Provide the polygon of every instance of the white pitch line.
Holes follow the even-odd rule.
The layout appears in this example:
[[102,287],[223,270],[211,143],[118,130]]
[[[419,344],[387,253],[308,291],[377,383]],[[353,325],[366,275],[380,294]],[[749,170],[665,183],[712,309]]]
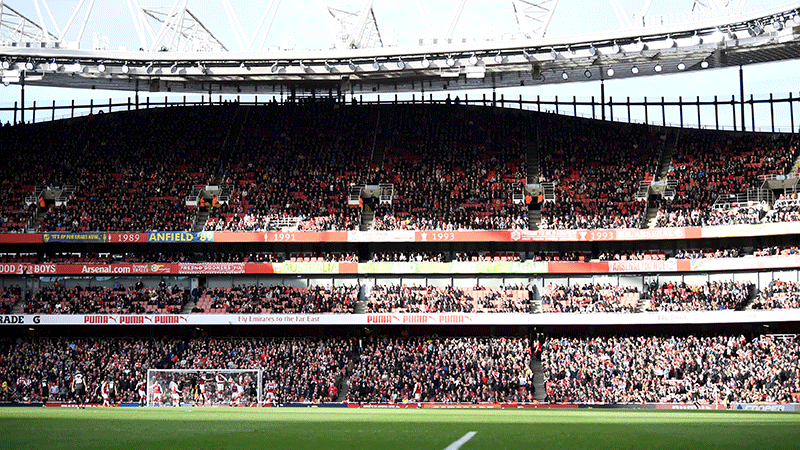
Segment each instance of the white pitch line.
[[448,446],[443,450],[457,450],[474,436],[478,432],[470,431],[463,436],[459,439]]

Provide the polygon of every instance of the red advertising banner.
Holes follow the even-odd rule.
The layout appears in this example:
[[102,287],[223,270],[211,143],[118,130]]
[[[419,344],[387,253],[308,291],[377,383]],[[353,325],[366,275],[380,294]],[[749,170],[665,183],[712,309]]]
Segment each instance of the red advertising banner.
[[261,242],[280,243],[303,242],[348,242],[352,243],[367,242],[583,242],[670,240],[748,236],[766,236],[784,234],[800,234],[800,222],[787,222],[755,225],[739,225],[696,228],[614,229],[600,230],[508,230],[502,231],[480,230],[471,231],[399,230],[384,231],[272,232],[214,232],[192,233],[180,232],[132,233],[48,233],[46,237],[40,233],[0,233],[0,243],[87,242],[100,239],[110,243],[184,242],[190,241],[232,243]]
[[443,275],[459,273],[468,274],[595,274],[618,273],[722,272],[742,270],[767,270],[788,269],[800,267],[800,255],[785,255],[783,256],[703,259],[685,260],[647,260],[592,262],[542,262],[538,261],[518,262],[438,263],[434,262],[414,263],[384,263],[376,269],[376,263],[300,262],[265,263],[150,263],[108,264],[0,263],[0,275],[63,275],[110,276],[174,274],[178,275],[215,274],[335,275],[342,274],[439,274]]
[[148,233],[108,233],[107,238],[109,243],[148,243]]
[[0,244],[13,243],[43,243],[43,235],[40,233],[0,233]]
[[[256,237],[264,236],[262,242],[281,243],[304,242],[348,242],[348,232],[336,231],[328,232],[278,232],[256,233]],[[217,241],[215,235],[215,242],[226,242],[224,241]]]

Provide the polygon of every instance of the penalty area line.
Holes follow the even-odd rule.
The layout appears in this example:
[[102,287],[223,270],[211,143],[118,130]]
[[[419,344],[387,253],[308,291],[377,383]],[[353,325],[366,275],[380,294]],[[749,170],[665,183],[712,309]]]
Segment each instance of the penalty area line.
[[443,450],[457,450],[474,436],[474,435],[478,433],[474,431],[470,431],[463,436],[459,439],[448,446]]

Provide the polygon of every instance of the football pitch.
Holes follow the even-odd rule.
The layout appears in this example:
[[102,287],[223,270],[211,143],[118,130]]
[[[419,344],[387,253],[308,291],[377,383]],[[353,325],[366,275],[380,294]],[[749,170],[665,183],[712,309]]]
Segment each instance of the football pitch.
[[476,449],[641,449],[800,449],[800,413],[787,413],[738,411],[579,410],[452,410],[418,409],[386,410],[347,408],[86,408],[0,408],[0,449],[236,449],[377,449],[431,450]]

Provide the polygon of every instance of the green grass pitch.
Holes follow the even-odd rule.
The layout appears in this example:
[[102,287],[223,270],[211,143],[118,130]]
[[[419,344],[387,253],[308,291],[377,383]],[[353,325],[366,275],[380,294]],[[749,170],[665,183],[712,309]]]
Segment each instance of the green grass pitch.
[[478,432],[461,449],[613,449],[785,449],[800,449],[800,414],[786,413],[737,411],[579,410],[445,410],[425,409],[381,410],[333,408],[89,408],[82,410],[71,408],[0,408],[0,449],[179,449],[184,450],[207,449],[372,449],[441,450],[471,431]]

